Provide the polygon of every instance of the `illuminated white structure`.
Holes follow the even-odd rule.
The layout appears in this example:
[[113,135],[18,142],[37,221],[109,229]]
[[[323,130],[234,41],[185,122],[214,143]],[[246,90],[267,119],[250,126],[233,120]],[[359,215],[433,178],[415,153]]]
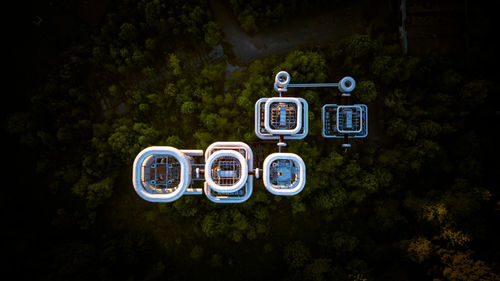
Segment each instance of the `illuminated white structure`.
[[347,105],[327,104],[322,107],[322,118],[323,124],[322,135],[326,138],[365,138],[368,134],[368,109],[366,105],[363,104]]
[[276,195],[282,195],[289,196],[298,194],[304,188],[306,180],[306,171],[304,162],[298,155],[291,153],[281,153],[282,148],[286,146],[285,140],[302,139],[306,137],[308,133],[308,104],[306,100],[302,98],[292,97],[282,97],[283,93],[287,92],[288,87],[296,86],[298,84],[290,84],[291,78],[289,74],[284,71],[280,71],[275,78],[274,88],[280,97],[262,98],[255,103],[255,132],[258,138],[265,140],[277,140],[279,153],[273,153],[266,158],[263,165],[263,178],[264,184],[268,191]]
[[306,170],[304,162],[298,155],[291,153],[273,153],[266,158],[263,165],[263,178],[264,184],[268,190],[270,192],[276,195],[285,195],[289,196],[298,194],[304,188],[306,180]]
[[302,98],[261,98],[256,102],[255,109],[255,132],[258,138],[265,140],[279,140],[281,135],[285,139],[301,139],[305,138],[308,132],[308,103]]
[[140,197],[148,201],[155,202],[171,202],[179,198],[184,194],[202,194],[201,190],[188,187],[192,184],[192,174],[193,156],[203,156],[203,150],[179,150],[175,148],[167,146],[156,146],[147,148],[140,152],[134,161],[132,177],[133,185],[135,190]]
[[[253,167],[253,153],[251,148],[243,142],[214,142],[205,151],[201,150],[181,150],[168,146],[155,146],[146,148],[137,155],[133,165],[132,179],[134,188],[138,195],[145,200],[153,202],[172,202],[184,195],[204,195],[213,203],[242,203],[249,199],[253,191],[254,176],[258,179],[262,171],[264,185],[271,194],[283,196],[292,196],[301,192],[306,185],[306,166],[301,157],[296,154],[281,152],[287,145],[285,141],[303,139],[308,135],[308,104],[305,99],[297,97],[283,97],[289,88],[306,87],[337,87],[343,98],[349,98],[356,85],[354,78],[345,77],[336,83],[290,84],[291,78],[287,72],[281,71],[275,77],[274,89],[278,92],[279,97],[260,98],[255,105],[255,133],[261,140],[276,140],[279,152],[270,154],[264,161],[262,170]],[[362,138],[368,135],[368,110],[366,105],[359,104],[347,105],[328,104],[322,107],[322,118],[323,124],[322,135],[326,138]],[[202,185],[197,187],[196,182]],[[347,143],[342,146],[348,147]]]
[[286,92],[291,79],[289,73],[282,71],[276,75],[275,80],[274,89],[279,93],[280,97],[262,98],[257,101],[255,105],[255,132],[258,138],[265,140],[303,139],[308,133],[308,106],[307,101],[302,98],[290,97],[282,97],[282,93]]
[[[247,144],[240,142],[216,142],[207,148],[205,156],[205,175],[204,192],[208,199],[216,203],[241,203],[247,200],[251,196],[253,189],[253,174],[254,174],[258,177],[259,173],[259,169],[253,170],[253,154],[251,149]],[[250,175],[249,172],[254,172]]]
[[347,76],[347,77],[342,78],[339,82],[337,86],[339,91],[341,92],[343,96],[349,96],[350,94],[354,89],[356,85],[355,80],[351,77]]

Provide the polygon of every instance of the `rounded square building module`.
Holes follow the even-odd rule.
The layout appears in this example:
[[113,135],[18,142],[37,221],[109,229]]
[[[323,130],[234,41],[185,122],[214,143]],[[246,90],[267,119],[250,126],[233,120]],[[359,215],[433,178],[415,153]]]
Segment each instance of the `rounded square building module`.
[[191,163],[183,152],[175,148],[167,146],[157,146],[146,148],[138,154],[134,162],[132,179],[135,191],[142,199],[152,202],[171,202],[182,196],[191,182]]
[[210,201],[217,203],[240,203],[244,202],[251,196],[253,188],[253,175],[249,175],[248,172],[253,170],[253,154],[251,148],[246,144],[242,142],[217,142],[210,145],[207,149],[205,155],[205,173],[204,193]]
[[263,167],[263,180],[266,187],[270,192],[276,195],[286,195],[288,196],[295,195],[302,191],[306,181],[306,170],[304,162],[298,155],[291,153],[273,153],[265,159]]
[[[308,103],[302,98],[260,98],[255,105],[255,132],[258,138],[266,140],[278,140],[280,136],[284,136],[284,139],[303,139],[308,133]],[[292,102],[288,102],[287,100],[292,100]],[[271,103],[267,103],[270,99]],[[280,100],[286,100],[281,102]]]
[[248,165],[246,160],[242,154],[234,150],[218,150],[209,156],[205,165],[205,180],[212,189],[218,192],[228,193],[237,191],[239,189],[245,184],[248,176]]
[[366,105],[363,104],[347,105],[327,104],[322,107],[322,120],[323,124],[322,129],[322,136],[326,138],[343,138],[347,136],[350,138],[365,138],[368,134],[368,109]]
[[363,128],[363,110],[361,106],[357,105],[342,105],[337,107],[337,129],[339,133],[345,134],[354,133],[352,134],[360,133]]
[[283,135],[293,135],[299,132],[302,126],[302,103],[296,98],[269,98],[265,104],[264,125],[266,130],[272,134]]

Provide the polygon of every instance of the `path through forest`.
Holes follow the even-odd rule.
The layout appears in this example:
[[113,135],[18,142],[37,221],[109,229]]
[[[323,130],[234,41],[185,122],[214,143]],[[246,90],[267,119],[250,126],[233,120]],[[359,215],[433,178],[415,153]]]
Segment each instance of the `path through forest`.
[[328,44],[337,39],[353,34],[361,34],[370,33],[370,23],[362,17],[364,8],[361,4],[346,6],[340,6],[334,10],[323,11],[319,10],[317,12],[311,11],[301,14],[295,15],[291,18],[286,18],[278,24],[271,26],[265,31],[258,33],[253,36],[248,35],[239,25],[234,13],[228,3],[221,0],[211,0],[210,3],[216,19],[223,29],[224,35],[224,40],[232,46],[234,54],[238,62],[247,63],[266,57],[271,54],[284,54],[300,46],[309,44],[320,45]]

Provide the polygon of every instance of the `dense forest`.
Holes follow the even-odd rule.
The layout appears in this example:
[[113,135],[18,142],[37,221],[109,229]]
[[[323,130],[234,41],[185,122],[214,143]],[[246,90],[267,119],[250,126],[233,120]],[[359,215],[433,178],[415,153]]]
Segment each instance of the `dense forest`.
[[[81,280],[500,280],[500,190],[498,182],[498,142],[493,133],[499,127],[497,71],[489,69],[494,55],[474,46],[446,54],[403,54],[396,23],[393,31],[351,35],[324,46],[304,45],[284,54],[276,54],[244,64],[236,61],[207,0],[104,1],[92,12],[77,5],[78,1],[33,4],[29,70],[9,106],[4,110],[3,127],[6,137],[9,180],[1,196],[5,208],[10,269],[21,279]],[[335,82],[348,74],[358,81],[352,99],[370,107],[370,137],[354,143],[352,149],[345,151],[337,141],[321,137],[321,106],[341,100],[337,91],[329,89],[290,89],[288,94],[306,99],[309,105],[309,134],[304,140],[290,141],[286,150],[302,156],[307,168],[307,184],[298,196],[280,197],[268,193],[260,180],[255,180],[253,196],[243,204],[216,205],[203,196],[184,196],[173,203],[148,203],[137,196],[131,184],[132,163],[138,152],[151,145],[166,145],[188,149],[204,149],[214,141],[243,141],[266,155],[277,150],[275,144],[258,140],[254,132],[254,103],[261,97],[274,97],[273,78],[281,69],[288,72],[296,83]],[[335,8],[326,1],[231,1],[226,2],[245,31],[255,34],[291,14],[313,7]],[[398,2],[385,1],[394,4],[397,17]],[[223,46],[224,53],[213,52]],[[229,71],[228,64],[239,66]]]

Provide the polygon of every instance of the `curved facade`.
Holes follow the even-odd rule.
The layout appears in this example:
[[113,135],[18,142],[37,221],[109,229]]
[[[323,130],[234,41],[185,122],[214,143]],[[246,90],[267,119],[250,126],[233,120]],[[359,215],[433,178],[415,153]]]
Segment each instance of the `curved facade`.
[[[242,142],[217,142],[210,145],[207,149],[205,155],[205,179],[209,178],[212,180],[206,180],[204,184],[204,190],[205,194],[209,200],[215,203],[241,203],[246,201],[251,195],[253,191],[253,175],[248,174],[249,171],[253,171],[253,153],[250,147],[246,144]],[[222,169],[219,165],[213,165],[219,156],[229,156],[239,160],[240,167],[231,166],[234,163],[230,163],[230,167]],[[231,184],[225,189],[220,186],[221,181],[215,182],[214,180],[218,173],[221,178],[225,177]],[[246,175],[234,182],[236,176],[235,172],[239,170]],[[228,159],[231,161],[234,159]]]
[[183,195],[191,180],[191,163],[183,152],[175,148],[167,146],[156,146],[147,148],[140,152],[134,160],[132,177],[134,188],[138,195],[147,201],[156,202],[171,202]]
[[305,164],[301,157],[292,153],[273,153],[266,158],[263,165],[263,178],[264,184],[268,191],[276,195],[281,195],[290,196],[298,194],[304,188],[306,180],[306,169]]

